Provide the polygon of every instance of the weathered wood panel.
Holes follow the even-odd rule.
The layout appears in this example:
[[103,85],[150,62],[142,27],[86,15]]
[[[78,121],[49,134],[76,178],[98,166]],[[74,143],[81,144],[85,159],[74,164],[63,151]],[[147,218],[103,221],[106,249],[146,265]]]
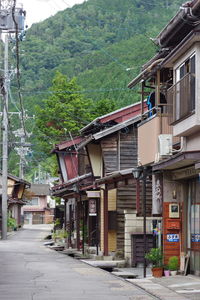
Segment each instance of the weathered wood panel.
[[118,136],[119,135],[115,134],[101,140],[101,146],[104,163],[105,169],[105,174],[107,174],[115,171],[118,170]]
[[137,129],[133,127],[129,126],[124,132],[123,129],[120,133],[120,168],[121,170],[130,168],[138,166],[137,165]]
[[[136,267],[138,263],[143,263],[144,261],[144,235],[142,234],[134,234],[136,235],[132,235],[131,239],[132,257],[132,267]],[[155,248],[155,241],[152,234],[147,234],[146,237],[146,252],[149,252],[154,246]]]

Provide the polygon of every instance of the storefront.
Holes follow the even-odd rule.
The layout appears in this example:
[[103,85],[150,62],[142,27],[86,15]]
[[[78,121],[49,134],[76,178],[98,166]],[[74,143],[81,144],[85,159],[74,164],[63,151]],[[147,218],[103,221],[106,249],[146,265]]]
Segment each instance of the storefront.
[[183,153],[185,154],[180,154],[173,158],[154,165],[153,170],[154,174],[158,174],[162,178],[163,184],[163,189],[162,193],[163,201],[163,241],[164,263],[168,264],[169,257],[174,256],[178,256],[180,260],[180,268],[182,272],[193,274],[200,277],[200,179],[199,158],[193,157],[198,153]]

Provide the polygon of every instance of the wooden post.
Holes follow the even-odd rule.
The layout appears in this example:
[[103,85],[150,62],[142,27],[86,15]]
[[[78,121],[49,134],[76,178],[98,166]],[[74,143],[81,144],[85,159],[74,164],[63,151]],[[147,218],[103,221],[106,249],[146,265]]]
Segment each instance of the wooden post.
[[96,254],[98,257],[99,251],[99,200],[97,197],[96,202]]
[[66,214],[67,216],[66,211],[67,204],[66,206],[67,202],[65,199],[64,204],[64,230],[68,229],[67,228],[67,220],[66,219],[67,217]]
[[69,236],[68,240],[69,244],[69,247],[72,247],[72,216],[73,218],[72,211],[72,206],[70,203],[69,208]]
[[104,255],[107,256],[108,256],[108,192],[107,185],[105,185],[104,196]]
[[143,262],[144,264],[143,273],[144,279],[146,276],[146,257],[145,259],[147,245],[146,232],[146,181],[147,173],[146,168],[143,168],[143,226],[144,242],[144,251],[143,255],[144,255]]
[[77,250],[80,250],[80,203],[79,199],[77,199],[76,212],[76,220],[77,236],[77,241],[76,239],[77,245]]
[[84,245],[85,247],[84,243],[85,245],[85,229],[84,231],[85,223],[85,201],[82,201],[82,208],[83,212],[82,217],[83,217],[82,222],[82,254],[85,254],[85,250]]

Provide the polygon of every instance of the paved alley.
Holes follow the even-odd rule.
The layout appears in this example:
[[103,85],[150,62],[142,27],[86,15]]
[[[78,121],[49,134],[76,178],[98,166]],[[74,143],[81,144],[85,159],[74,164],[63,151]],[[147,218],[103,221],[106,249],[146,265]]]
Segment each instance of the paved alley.
[[58,253],[43,246],[43,239],[48,233],[49,228],[44,226],[34,226],[24,229],[9,237],[7,241],[0,241],[0,300],[74,300],[89,299],[102,300],[137,300],[141,299],[143,300],[158,299],[152,297],[142,290],[129,283],[119,279],[104,271],[87,265],[60,253]]

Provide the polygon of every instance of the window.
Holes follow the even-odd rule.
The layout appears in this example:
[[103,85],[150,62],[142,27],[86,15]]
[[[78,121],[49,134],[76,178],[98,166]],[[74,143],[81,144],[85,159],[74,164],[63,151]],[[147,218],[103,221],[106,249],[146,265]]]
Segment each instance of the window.
[[30,199],[32,200],[28,200],[27,205],[30,206],[38,206],[39,204],[39,198],[35,197],[35,198]]
[[173,91],[175,96],[174,103],[174,121],[176,121],[187,116],[195,110],[195,54],[193,54],[182,64],[175,70],[176,85],[175,83],[174,87],[174,91]]

